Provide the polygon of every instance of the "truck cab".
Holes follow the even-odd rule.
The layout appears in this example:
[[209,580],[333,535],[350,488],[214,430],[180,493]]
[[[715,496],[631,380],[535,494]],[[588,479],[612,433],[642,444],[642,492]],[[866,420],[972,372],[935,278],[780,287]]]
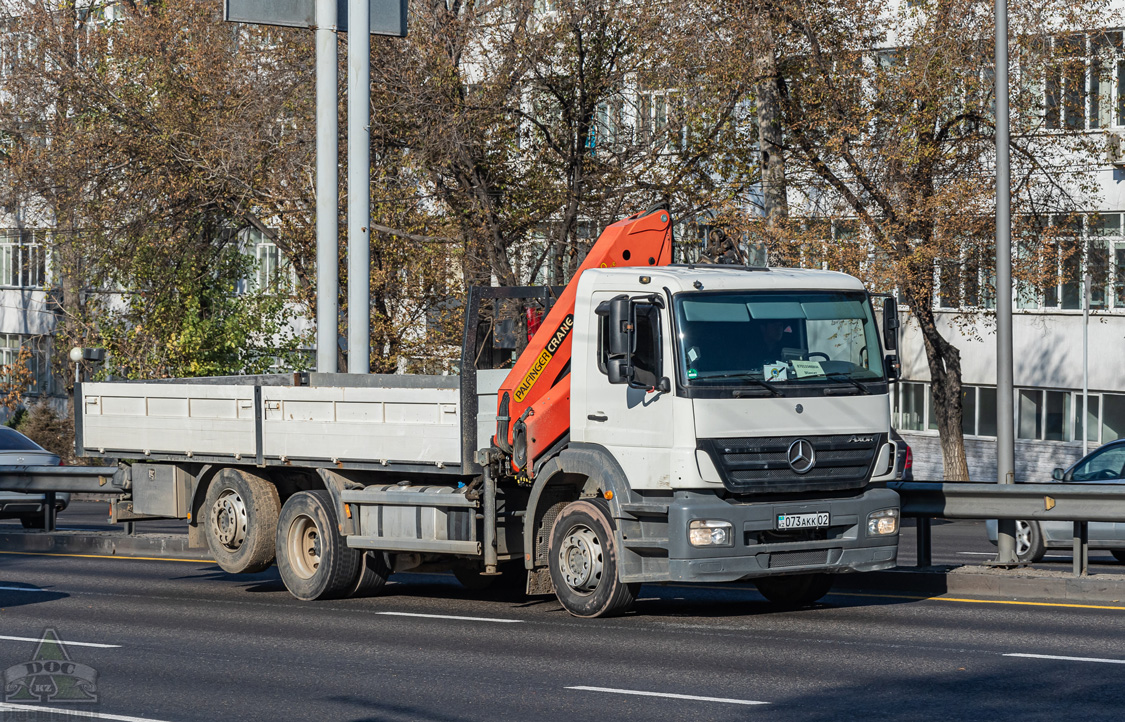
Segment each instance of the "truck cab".
[[869,296],[856,278],[836,272],[699,265],[650,268],[589,269],[579,279],[574,317],[568,454],[583,454],[602,469],[604,497],[614,518],[619,577],[626,583],[650,581],[719,582],[757,578],[764,593],[792,601],[826,592],[833,573],[883,569],[895,565],[899,498],[884,485],[894,477],[894,448],[888,437],[890,426],[888,388],[895,372],[885,357]]

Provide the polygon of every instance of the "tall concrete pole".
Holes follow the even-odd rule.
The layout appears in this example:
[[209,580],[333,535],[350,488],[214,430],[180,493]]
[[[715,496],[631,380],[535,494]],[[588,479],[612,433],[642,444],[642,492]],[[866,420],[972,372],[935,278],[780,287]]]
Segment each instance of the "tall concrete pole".
[[335,30],[337,19],[337,0],[316,0],[316,123],[317,127],[316,166],[317,296],[316,369],[322,373],[337,373],[338,303],[338,246],[339,242],[338,223],[339,202],[338,193],[338,125],[337,36]]
[[1089,431],[1087,427],[1089,422],[1089,352],[1088,329],[1092,290],[1091,285],[1093,276],[1087,271],[1084,276],[1083,331],[1083,380],[1082,403],[1082,422],[1081,427],[1082,435],[1082,453],[1084,457],[1088,452]]
[[[1008,45],[1007,0],[995,0],[996,166],[996,231],[997,369],[997,480],[1000,484],[1014,483],[1014,405],[1012,323],[1013,289],[1011,274],[1010,171]],[[995,563],[1000,565],[1015,564],[1015,521],[1000,519],[998,530],[998,552]]]
[[348,284],[348,374],[368,374],[370,369],[370,130],[369,124],[370,86],[370,15],[369,0],[349,0],[348,13]]

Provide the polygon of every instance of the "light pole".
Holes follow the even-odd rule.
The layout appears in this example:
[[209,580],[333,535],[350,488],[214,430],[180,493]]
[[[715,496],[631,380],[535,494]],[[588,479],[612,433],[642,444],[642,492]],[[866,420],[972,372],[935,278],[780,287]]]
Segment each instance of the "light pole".
[[[1014,483],[1014,410],[1012,320],[1013,292],[1011,269],[1009,94],[1008,59],[1008,29],[1006,0],[995,0],[996,182],[996,237],[997,359],[997,482],[1002,485]],[[1018,564],[1015,552],[1015,520],[998,520],[998,554],[993,563],[1006,566]]]

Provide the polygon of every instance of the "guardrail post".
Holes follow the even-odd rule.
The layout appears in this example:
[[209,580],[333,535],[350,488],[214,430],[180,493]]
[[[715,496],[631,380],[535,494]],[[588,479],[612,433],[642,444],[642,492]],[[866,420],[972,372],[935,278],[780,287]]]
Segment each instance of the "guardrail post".
[[931,517],[918,517],[916,522],[917,548],[917,556],[916,567],[930,567],[932,564],[932,548]]
[[1075,521],[1074,526],[1073,549],[1073,569],[1075,577],[1088,576],[1088,523],[1084,521]]
[[47,491],[45,495],[43,515],[44,521],[44,531],[49,532],[55,531],[56,527],[56,492],[52,491]]

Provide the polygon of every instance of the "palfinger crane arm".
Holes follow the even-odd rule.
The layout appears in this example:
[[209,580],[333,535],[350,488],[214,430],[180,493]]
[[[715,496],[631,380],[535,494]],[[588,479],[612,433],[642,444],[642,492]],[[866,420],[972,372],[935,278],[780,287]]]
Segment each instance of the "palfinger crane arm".
[[509,458],[513,472],[529,475],[536,457],[568,435],[570,426],[570,373],[573,320],[578,281],[583,271],[592,268],[665,266],[671,263],[672,247],[672,221],[667,207],[662,205],[607,226],[517,361],[499,389],[496,433],[492,444]]

